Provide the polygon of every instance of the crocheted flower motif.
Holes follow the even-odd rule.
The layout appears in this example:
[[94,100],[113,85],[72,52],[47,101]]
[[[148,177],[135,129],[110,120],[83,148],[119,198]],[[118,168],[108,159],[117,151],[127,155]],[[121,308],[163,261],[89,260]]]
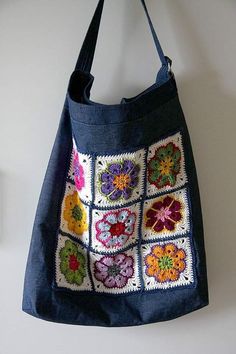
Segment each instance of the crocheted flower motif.
[[84,207],[80,199],[79,198],[78,194],[76,191],[72,194],[70,194],[66,196],[65,201],[65,207],[63,212],[63,216],[65,220],[66,220],[68,225],[68,229],[78,235],[82,235],[84,231],[87,231],[88,227],[86,220],[87,218],[86,212]]
[[106,288],[124,288],[127,283],[134,273],[133,263],[134,263],[133,257],[123,254],[119,254],[114,256],[103,256],[100,260],[95,262],[95,270],[94,275],[97,280],[102,282]]
[[148,179],[150,183],[155,185],[159,189],[165,186],[169,186],[173,187],[176,183],[176,177],[180,171],[180,167],[181,153],[179,148],[171,142],[166,145],[159,147],[156,151],[154,157],[152,157],[148,163]]
[[163,246],[153,246],[150,253],[145,258],[145,262],[147,267],[146,270],[146,274],[151,277],[154,277],[156,281],[161,283],[169,281],[175,281],[179,279],[181,272],[185,271],[186,265],[185,261],[186,257],[185,250],[177,248],[173,243],[169,243]]
[[107,248],[111,248],[120,247],[124,245],[132,234],[133,234],[136,217],[135,213],[130,212],[128,209],[123,209],[120,211],[114,212],[110,212],[104,215],[103,219],[97,221],[95,226],[96,228],[96,238]]
[[108,165],[106,171],[102,172],[100,177],[101,181],[101,192],[107,196],[111,201],[115,201],[123,197],[126,200],[130,198],[132,194],[134,188],[138,185],[139,179],[138,175],[140,170],[140,166],[132,161],[130,160],[125,160],[120,163],[115,163]]
[[158,233],[165,229],[170,231],[174,231],[176,223],[182,219],[181,208],[181,203],[170,196],[166,196],[163,201],[159,200],[152,205],[150,209],[147,210],[146,215],[146,221],[145,225],[149,228],[152,228],[154,232]]
[[74,148],[73,153],[73,165],[74,179],[77,190],[81,190],[84,186],[85,185],[84,172],[83,166],[80,164],[79,159],[79,155],[78,153]]
[[65,245],[60,251],[59,255],[60,257],[60,269],[62,273],[70,284],[74,284],[81,285],[83,282],[84,278],[86,275],[85,262],[86,264],[84,255],[80,252],[79,252],[78,248],[75,243],[69,240],[66,240]]

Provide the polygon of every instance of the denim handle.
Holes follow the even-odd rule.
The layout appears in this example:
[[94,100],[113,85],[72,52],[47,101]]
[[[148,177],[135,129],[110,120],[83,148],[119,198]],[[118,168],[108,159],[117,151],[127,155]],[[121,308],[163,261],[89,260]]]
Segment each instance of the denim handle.
[[[85,38],[74,70],[81,70],[90,73],[93,61],[97,40],[103,8],[104,0],[99,0],[96,10],[92,19]],[[160,60],[162,64],[162,67],[167,68],[170,63],[169,58],[165,56],[161,46],[153,25],[150,17],[144,0],[140,0],[144,8],[149,24],[155,44]]]

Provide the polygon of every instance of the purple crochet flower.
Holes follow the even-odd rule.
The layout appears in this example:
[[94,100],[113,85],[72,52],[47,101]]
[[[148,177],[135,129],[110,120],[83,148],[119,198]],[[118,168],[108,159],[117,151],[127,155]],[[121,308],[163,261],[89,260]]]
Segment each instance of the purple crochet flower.
[[95,270],[94,275],[97,280],[102,282],[106,288],[123,288],[127,283],[134,273],[133,262],[134,264],[133,258],[122,253],[114,256],[103,256],[100,260],[95,262]]
[[107,196],[111,201],[115,201],[121,198],[128,199],[131,197],[134,188],[138,185],[139,179],[138,175],[140,170],[140,166],[132,161],[130,160],[124,160],[123,162],[110,164],[105,171],[101,173],[101,181],[102,183],[101,188],[101,192]]

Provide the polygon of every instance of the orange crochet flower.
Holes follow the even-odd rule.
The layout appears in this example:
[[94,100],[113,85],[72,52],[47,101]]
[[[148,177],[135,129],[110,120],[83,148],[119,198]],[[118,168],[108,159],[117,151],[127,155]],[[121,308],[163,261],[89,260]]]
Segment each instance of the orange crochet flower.
[[145,257],[146,269],[146,274],[151,277],[155,278],[157,282],[175,281],[179,279],[180,273],[184,271],[186,267],[185,258],[186,258],[186,254],[184,250],[179,248],[172,243],[169,243],[163,246],[153,246],[150,253]]
[[68,229],[73,232],[79,236],[83,234],[83,232],[88,230],[87,219],[87,217],[85,209],[81,201],[77,192],[76,191],[72,194],[68,194],[65,199],[65,207],[63,212],[63,216],[66,221],[67,221]]

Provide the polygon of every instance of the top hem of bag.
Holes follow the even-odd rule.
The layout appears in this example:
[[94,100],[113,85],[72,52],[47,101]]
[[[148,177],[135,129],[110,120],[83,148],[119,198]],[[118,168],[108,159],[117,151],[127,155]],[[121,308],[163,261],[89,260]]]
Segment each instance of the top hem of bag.
[[[141,118],[152,112],[157,110],[160,107],[177,97],[178,93],[174,77],[171,77],[169,80],[160,86],[152,85],[143,92],[148,91],[145,93],[141,93],[137,95],[137,98],[135,98],[131,101],[124,104],[101,104],[97,103],[85,104],[78,102],[74,101],[70,96],[69,91],[67,91],[66,98],[66,107],[69,111],[72,120],[78,123],[92,125],[115,124],[124,123],[128,123]],[[108,114],[116,112],[120,117],[114,123],[113,119],[107,119],[103,122],[99,122],[91,120],[91,115],[96,113],[103,114]],[[148,105],[150,104],[153,107],[142,112],[142,105]],[[167,97],[159,102],[158,103],[158,98],[162,95]],[[130,118],[128,120],[126,114],[130,114]],[[84,117],[79,117],[80,113],[82,113]],[[86,119],[86,115],[88,115],[90,119]],[[154,102],[156,98],[157,102]]]

